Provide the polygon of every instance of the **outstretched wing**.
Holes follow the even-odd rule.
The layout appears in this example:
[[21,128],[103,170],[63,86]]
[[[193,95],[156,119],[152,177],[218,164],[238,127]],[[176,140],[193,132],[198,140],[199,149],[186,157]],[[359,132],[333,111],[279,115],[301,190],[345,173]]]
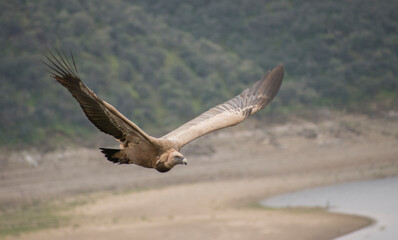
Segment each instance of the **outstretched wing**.
[[120,141],[124,141],[128,138],[134,137],[134,141],[146,140],[144,141],[148,143],[150,137],[136,125],[129,120],[111,105],[97,97],[95,93],[86,86],[81,80],[72,54],[70,54],[70,58],[67,57],[63,50],[59,50],[55,49],[54,51],[48,51],[48,53],[45,57],[47,61],[43,62],[52,70],[49,71],[54,79],[55,79],[69,91],[79,103],[84,112],[88,118],[97,128],[103,132],[111,135]]
[[171,141],[179,148],[180,148],[199,137],[216,130],[235,125],[239,123],[248,117],[266,106],[275,96],[280,88],[284,73],[284,69],[283,65],[279,65],[265,76],[263,79],[255,83],[252,87],[245,90],[239,95],[228,101],[212,108],[190,121],[184,124],[175,130],[162,137],[162,139],[166,139]]

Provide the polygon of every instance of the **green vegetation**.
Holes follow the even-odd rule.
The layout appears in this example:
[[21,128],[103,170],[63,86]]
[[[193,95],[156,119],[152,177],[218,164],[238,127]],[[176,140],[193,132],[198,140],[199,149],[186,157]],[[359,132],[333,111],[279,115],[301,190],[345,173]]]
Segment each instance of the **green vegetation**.
[[68,222],[68,218],[66,216],[62,216],[61,210],[65,210],[64,209],[49,203],[41,202],[36,203],[28,204],[21,206],[17,208],[11,208],[6,209],[4,208],[0,210],[0,237],[10,235],[17,235],[26,232],[34,231],[42,229],[52,228],[56,228]]
[[79,227],[79,219],[73,219],[69,212],[75,208],[80,207],[95,202],[95,197],[99,195],[102,196],[107,196],[111,193],[92,193],[90,194],[85,194],[74,196],[75,197],[59,200],[38,200],[30,203],[20,204],[14,202],[10,204],[6,204],[0,205],[0,238],[9,235],[17,235],[28,232],[36,231],[44,229],[56,228],[66,226]]
[[142,0],[132,1],[123,0],[107,1],[55,1],[44,0],[32,1],[0,1],[0,82],[0,145],[5,145],[50,143],[55,139],[75,137],[88,140],[96,130],[85,117],[69,93],[49,77],[40,61],[47,46],[61,45],[64,49],[73,51],[81,75],[88,86],[151,134],[159,135],[186,121],[212,106],[227,100],[261,77],[264,72],[283,62],[286,69],[285,81],[278,96],[267,112],[284,114],[312,107],[323,107],[359,111],[380,111],[398,107],[398,17],[398,2],[393,0],[379,1],[362,0],[346,1],[297,1],[291,0],[249,1],[209,1],[199,0],[177,1]]

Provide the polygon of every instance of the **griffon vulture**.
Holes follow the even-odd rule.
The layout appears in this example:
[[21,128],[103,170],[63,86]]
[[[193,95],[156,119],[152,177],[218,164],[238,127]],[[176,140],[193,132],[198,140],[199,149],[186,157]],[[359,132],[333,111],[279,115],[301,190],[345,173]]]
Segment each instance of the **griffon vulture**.
[[259,81],[232,99],[214,107],[162,137],[156,138],[148,135],[135,124],[124,116],[118,110],[108,103],[100,98],[81,81],[72,53],[69,59],[62,50],[55,49],[54,51],[49,51],[45,57],[47,61],[43,62],[51,69],[49,71],[52,77],[65,87],[79,103],[85,114],[88,118],[97,128],[103,132],[111,135],[121,143],[121,149],[114,149],[100,148],[102,152],[109,161],[121,164],[134,164],[149,168],[154,168],[160,172],[167,172],[175,166],[179,164],[187,165],[187,159],[179,152],[181,148],[195,139],[213,131],[238,124],[248,117],[266,106],[275,96],[280,88],[284,73],[284,68],[282,64],[270,71]]

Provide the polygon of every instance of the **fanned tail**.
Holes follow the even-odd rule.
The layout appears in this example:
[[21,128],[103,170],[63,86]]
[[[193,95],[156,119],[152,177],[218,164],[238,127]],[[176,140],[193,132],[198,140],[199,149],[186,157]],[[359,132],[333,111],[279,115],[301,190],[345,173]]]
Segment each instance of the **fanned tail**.
[[126,164],[130,163],[124,158],[123,159],[122,149],[116,149],[100,148],[101,152],[104,154],[107,159],[108,160],[114,163],[122,164]]

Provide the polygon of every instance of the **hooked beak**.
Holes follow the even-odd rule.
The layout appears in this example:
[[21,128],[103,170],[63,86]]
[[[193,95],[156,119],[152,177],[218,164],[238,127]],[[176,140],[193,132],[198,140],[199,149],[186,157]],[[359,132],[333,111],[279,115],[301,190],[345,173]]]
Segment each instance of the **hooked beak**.
[[182,161],[182,164],[187,165],[188,161],[185,157]]

